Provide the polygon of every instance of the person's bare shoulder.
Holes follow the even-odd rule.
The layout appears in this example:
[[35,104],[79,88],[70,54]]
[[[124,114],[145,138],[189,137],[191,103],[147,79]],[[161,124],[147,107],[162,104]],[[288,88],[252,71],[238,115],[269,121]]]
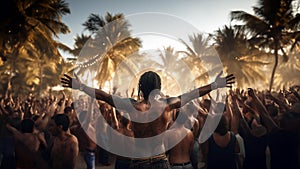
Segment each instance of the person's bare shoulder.
[[194,139],[194,135],[192,131],[188,129],[186,129],[187,133],[186,137],[187,137],[192,140]]
[[78,140],[77,137],[72,134],[69,134],[69,139],[66,141],[69,143],[78,144]]

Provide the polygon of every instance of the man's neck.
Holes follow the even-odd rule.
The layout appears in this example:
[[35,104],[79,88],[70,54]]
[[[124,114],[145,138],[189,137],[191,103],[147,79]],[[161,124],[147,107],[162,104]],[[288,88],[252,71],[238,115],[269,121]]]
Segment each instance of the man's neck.
[[69,135],[67,131],[62,131],[64,132],[60,132],[58,136],[61,140],[63,140],[69,137],[67,136]]

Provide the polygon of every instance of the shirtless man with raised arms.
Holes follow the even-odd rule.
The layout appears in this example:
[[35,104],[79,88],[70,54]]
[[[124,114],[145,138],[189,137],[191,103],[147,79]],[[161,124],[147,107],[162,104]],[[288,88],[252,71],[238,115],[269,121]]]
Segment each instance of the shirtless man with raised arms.
[[[212,83],[175,97],[166,97],[160,92],[161,88],[161,80],[158,74],[152,71],[146,72],[140,77],[138,87],[138,93],[143,96],[143,100],[139,101],[129,98],[124,98],[106,93],[105,91],[99,89],[95,89],[82,84],[78,78],[73,78],[68,75],[66,75],[60,79],[64,87],[70,87],[68,88],[78,89],[95,98],[106,102],[121,111],[129,113],[132,121],[132,128],[135,138],[147,138],[159,135],[164,132],[167,128],[166,112],[171,112],[171,110],[179,108],[192,100],[208,93],[217,88],[230,87],[234,82],[234,75],[229,75],[225,77],[221,77],[221,73],[217,76],[215,81]],[[159,169],[171,168],[167,159],[164,153],[162,153],[154,156],[150,154],[148,158],[133,159],[131,168],[137,168],[141,169],[146,168],[161,168]],[[135,148],[139,149],[145,153],[152,154],[156,150],[148,148],[153,146],[151,145],[141,145],[137,144]],[[156,143],[163,145],[163,140],[156,140]]]

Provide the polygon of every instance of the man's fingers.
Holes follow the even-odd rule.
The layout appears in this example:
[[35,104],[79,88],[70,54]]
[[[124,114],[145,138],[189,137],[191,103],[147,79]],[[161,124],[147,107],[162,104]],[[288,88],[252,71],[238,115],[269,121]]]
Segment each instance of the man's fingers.
[[231,80],[229,79],[234,79],[235,77],[234,78],[233,74],[226,76],[226,79]]
[[226,87],[231,88],[232,88],[232,85],[226,85]]
[[233,77],[229,79],[226,79],[227,82],[234,81],[236,79]]
[[235,75],[231,74],[229,75],[227,75],[226,78],[233,76]]
[[72,77],[66,74],[63,75],[68,78],[70,81],[72,78]]
[[233,80],[229,80],[231,81],[227,81],[226,84],[232,84],[236,82]]
[[68,81],[61,80],[61,83],[66,84],[70,84],[70,82]]
[[61,78],[61,81],[69,82],[70,80],[65,78]]
[[61,85],[64,87],[70,87],[70,85],[66,84]]

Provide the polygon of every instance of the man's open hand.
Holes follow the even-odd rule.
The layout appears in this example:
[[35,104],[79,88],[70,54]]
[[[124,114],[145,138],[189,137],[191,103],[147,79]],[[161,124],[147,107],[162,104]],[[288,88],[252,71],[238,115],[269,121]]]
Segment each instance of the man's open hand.
[[80,80],[76,77],[77,78],[73,78],[66,74],[63,75],[65,76],[61,78],[61,82],[63,87],[66,87],[75,89],[79,89],[79,88],[81,84]]
[[221,77],[221,76],[223,73],[223,71],[219,73],[216,78],[215,83],[214,81],[212,88],[213,86],[213,89],[226,87],[230,87],[231,89],[232,85],[232,84],[236,83],[234,82],[235,76],[234,78],[233,74],[228,75],[225,77]]

